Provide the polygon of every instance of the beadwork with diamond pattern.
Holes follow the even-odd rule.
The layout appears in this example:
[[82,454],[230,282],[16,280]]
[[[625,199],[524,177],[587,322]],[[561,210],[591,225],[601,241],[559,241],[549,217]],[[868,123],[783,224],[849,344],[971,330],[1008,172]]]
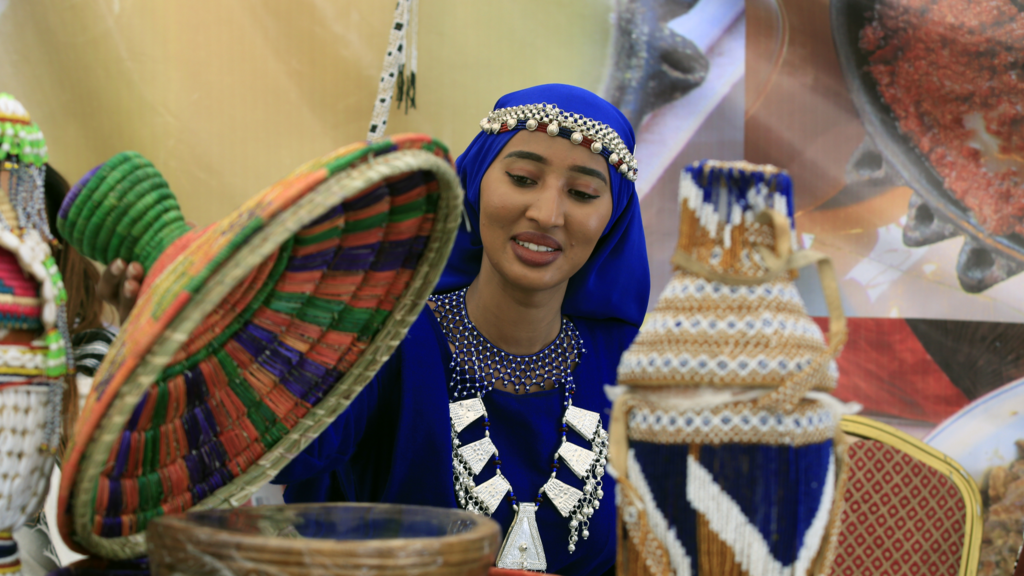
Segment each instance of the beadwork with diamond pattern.
[[471,322],[465,309],[465,289],[453,293],[432,296],[431,300],[437,305],[434,310],[449,341],[457,351],[453,358],[453,397],[462,398],[479,393],[483,396],[496,385],[500,388],[513,389],[518,393],[522,387],[527,393],[533,388],[545,389],[571,385],[571,368],[585,351],[580,336],[571,322],[563,317],[560,332],[553,342],[536,354],[528,356],[519,356],[505,352],[487,340]]

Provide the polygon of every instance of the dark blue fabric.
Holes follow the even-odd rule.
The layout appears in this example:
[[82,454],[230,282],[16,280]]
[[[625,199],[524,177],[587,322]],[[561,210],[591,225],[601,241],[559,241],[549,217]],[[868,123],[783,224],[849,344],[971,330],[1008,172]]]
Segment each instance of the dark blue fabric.
[[[650,289],[650,275],[640,207],[634,184],[616,171],[610,170],[613,205],[613,212],[605,231],[588,261],[569,281],[562,309],[565,314],[576,318],[619,319],[639,327],[645,316]],[[483,252],[479,231],[480,184],[484,174],[507,143],[521,128],[509,132],[494,134],[480,132],[457,160],[456,165],[466,195],[464,204],[472,230],[461,227],[447,265],[436,288],[439,294],[468,286],[479,273]],[[578,114],[603,123],[614,129],[630,150],[635,152],[634,134],[630,123],[615,107],[589,91],[568,85],[548,84],[515,92],[500,98],[493,109],[530,104],[552,103],[565,111]]]
[[[287,502],[368,501],[456,507],[452,475],[448,389],[451,378],[449,367],[452,355],[438,321],[426,307],[392,357],[346,411],[280,473],[274,482],[287,485],[285,496]],[[493,440],[501,455],[503,472],[521,499],[533,499],[550,474],[550,463],[559,443],[564,391],[560,389],[517,395],[494,390],[485,397]],[[538,527],[545,542],[548,571],[567,576],[601,574],[613,566],[616,549],[614,482],[605,475],[601,505],[591,520],[589,540],[580,540],[573,555],[568,554],[568,523],[546,499],[537,510]],[[600,413],[607,428],[611,408],[602,386],[614,383],[619,357],[638,332],[636,327],[622,321],[573,318],[587,351],[573,373],[577,388],[573,403],[577,406]],[[510,502],[503,502],[493,516],[507,532],[513,517]],[[482,423],[476,421],[459,435],[463,443],[482,438]],[[560,480],[581,489],[583,484],[564,465],[557,473]],[[479,482],[489,479],[494,473],[493,462],[480,473]],[[589,448],[587,441],[570,431],[570,441]]]

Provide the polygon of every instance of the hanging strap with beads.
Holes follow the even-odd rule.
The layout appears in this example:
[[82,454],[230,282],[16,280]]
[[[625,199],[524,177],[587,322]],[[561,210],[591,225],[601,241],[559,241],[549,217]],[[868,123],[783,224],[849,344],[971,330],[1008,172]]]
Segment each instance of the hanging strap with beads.
[[[418,55],[416,45],[418,33],[418,8],[419,0],[398,0],[394,15],[383,66],[368,132],[367,140],[373,141],[382,138],[385,132],[392,101],[396,101],[400,107],[404,100],[406,114],[409,107],[416,108],[416,72]],[[406,79],[407,55],[411,52],[409,75]]]

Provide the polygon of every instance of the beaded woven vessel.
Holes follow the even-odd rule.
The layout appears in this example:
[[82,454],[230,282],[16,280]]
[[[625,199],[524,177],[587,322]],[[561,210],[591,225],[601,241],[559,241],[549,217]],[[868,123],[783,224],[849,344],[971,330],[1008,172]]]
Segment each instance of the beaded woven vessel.
[[153,518],[186,510],[240,506],[340,414],[393,350],[419,312],[443,268],[459,222],[462,192],[444,146],[426,136],[404,135],[369,144],[354,144],[306,165],[205,230],[189,230],[165,181],[151,164],[136,153],[121,153],[86,176],[69,194],[57,218],[63,235],[87,256],[106,263],[116,258],[143,263],[147,274],[136,305],[98,372],[64,468],[60,504],[62,533],[70,544],[107,558],[126,558],[145,554],[145,529]]
[[71,362],[66,352],[70,350],[65,310],[66,292],[48,243],[53,241],[46,218],[43,179],[45,174],[46,146],[43,136],[22,105],[10,95],[0,93],[0,262],[0,574],[21,574],[19,555],[11,534],[39,512],[47,493],[50,475],[59,442],[64,378]]
[[796,267],[818,260],[824,279],[832,269],[822,257],[792,250],[792,187],[788,175],[774,167],[737,163],[701,162],[686,169],[680,183],[680,236],[673,262],[677,271],[631,346],[622,356],[618,371],[620,393],[613,408],[610,461],[617,475],[620,532],[618,573],[641,574],[799,576],[820,572],[832,553],[837,485],[844,471],[832,448],[837,429],[836,405],[820,393],[834,388],[837,375],[834,357],[845,338],[845,324],[835,291],[827,293],[834,320],[828,343],[808,314],[793,282]]

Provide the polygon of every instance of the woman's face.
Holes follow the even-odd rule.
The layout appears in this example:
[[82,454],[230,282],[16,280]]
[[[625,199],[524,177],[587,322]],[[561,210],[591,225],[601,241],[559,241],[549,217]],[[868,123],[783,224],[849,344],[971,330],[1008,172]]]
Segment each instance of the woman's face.
[[607,163],[604,157],[560,137],[551,137],[543,132],[521,131],[509,141],[483,176],[480,193],[480,232],[487,265],[513,286],[536,291],[552,289],[566,283],[587,261],[611,217],[613,206]]

